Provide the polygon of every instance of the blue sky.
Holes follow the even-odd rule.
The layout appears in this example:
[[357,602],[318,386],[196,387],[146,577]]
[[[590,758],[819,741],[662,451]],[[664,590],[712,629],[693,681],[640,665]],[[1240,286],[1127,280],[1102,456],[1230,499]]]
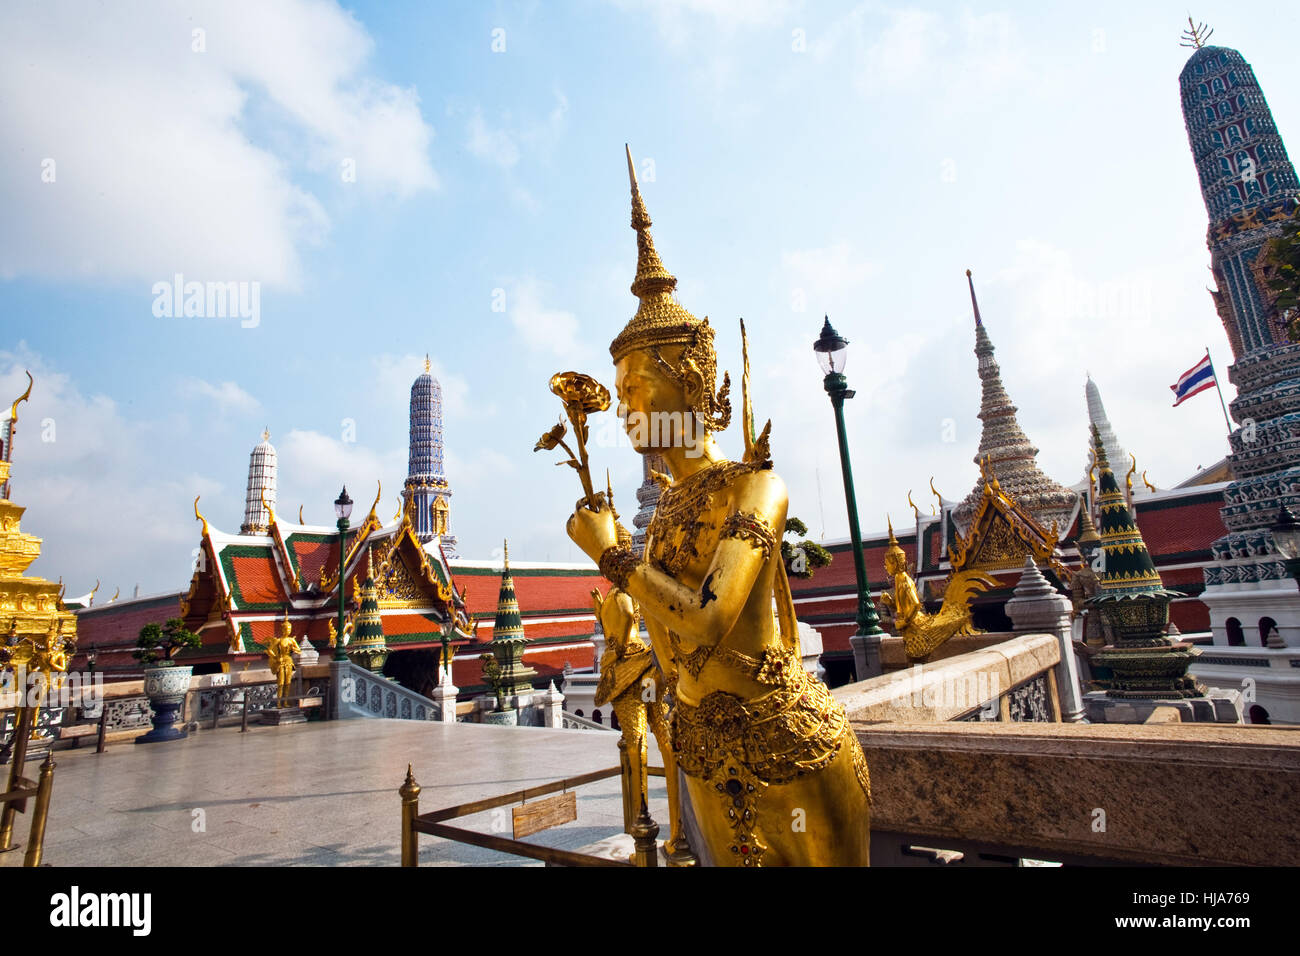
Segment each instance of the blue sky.
[[[238,530],[249,452],[267,425],[280,455],[280,511],[323,523],[343,481],[364,508],[383,481],[382,516],[392,516],[405,471],[408,390],[428,351],[444,388],[453,527],[465,556],[490,558],[507,536],[519,560],[576,560],[562,527],[578,491],[571,473],[531,447],[560,411],[545,385],[552,372],[576,367],[613,383],[606,345],[636,308],[623,142],[632,144],[659,249],[686,307],[717,325],[721,365],[739,374],[738,316],[750,327],[756,415],[774,419],[773,450],[797,514],[827,540],[847,534],[831,413],[810,348],[824,312],[851,342],[849,425],[864,529],[907,515],[907,490],[928,510],[928,477],[951,500],[974,485],[979,391],[964,270],[971,267],[1007,387],[1050,475],[1073,484],[1086,461],[1085,371],[1097,380],[1117,434],[1158,486],[1172,485],[1226,453],[1222,415],[1212,392],[1173,410],[1168,386],[1209,347],[1223,370],[1231,355],[1209,297],[1204,211],[1181,117],[1178,88],[1185,5],[1105,3],[1089,6],[610,0],[560,4],[264,2],[105,5],[8,3],[0,14],[0,388],[18,395],[29,367],[38,387],[20,416],[13,491],[46,548],[34,570],[82,594],[99,578],[107,594],[184,588],[197,535],[193,496],[216,528]],[[1293,44],[1298,16],[1271,4],[1214,4],[1192,11],[1253,65],[1283,136],[1300,136]],[[179,273],[191,280],[260,283],[260,321],[155,316],[153,286]],[[629,512],[641,464],[627,447],[594,448]]]

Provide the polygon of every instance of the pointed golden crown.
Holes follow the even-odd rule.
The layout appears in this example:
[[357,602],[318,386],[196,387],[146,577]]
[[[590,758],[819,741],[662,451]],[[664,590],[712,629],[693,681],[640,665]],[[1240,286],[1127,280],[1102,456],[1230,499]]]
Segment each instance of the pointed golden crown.
[[[680,380],[683,369],[694,368],[703,376],[706,393],[696,411],[710,430],[725,430],[730,419],[729,375],[724,376],[723,388],[713,395],[717,368],[714,332],[706,317],[701,321],[681,305],[674,296],[677,280],[666,268],[659,257],[649,230],[652,223],[639,189],[630,148],[625,146],[632,201],[631,227],[636,231],[638,254],[636,276],[630,288],[640,301],[636,313],[611,344],[610,351],[615,363],[633,351],[651,349],[657,360]],[[672,369],[657,351],[661,346],[683,346],[680,369]]]
[[887,514],[888,539],[886,551],[886,556],[895,555],[902,561],[906,562],[906,555],[896,537],[892,525],[892,521]]

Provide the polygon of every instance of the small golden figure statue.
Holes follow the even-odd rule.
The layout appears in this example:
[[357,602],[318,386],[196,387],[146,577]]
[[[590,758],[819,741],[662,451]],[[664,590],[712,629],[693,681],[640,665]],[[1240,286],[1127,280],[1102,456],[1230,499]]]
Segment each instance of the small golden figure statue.
[[904,639],[905,652],[911,661],[924,661],[940,646],[954,636],[971,634],[974,629],[969,605],[972,598],[997,582],[979,571],[969,570],[952,573],[946,585],[942,606],[937,613],[931,614],[924,611],[913,580],[907,572],[906,557],[888,522],[889,540],[884,560],[886,572],[893,581],[893,590],[881,594],[882,603],[892,612],[895,632]]
[[[591,593],[594,608],[606,640],[606,650],[600,661],[601,678],[594,696],[595,706],[611,704],[618,719],[628,766],[629,779],[626,791],[630,825],[638,809],[648,798],[647,775],[648,732],[654,733],[664,764],[671,826],[666,848],[669,859],[678,865],[696,862],[682,830],[679,785],[667,719],[667,681],[656,665],[652,650],[641,639],[639,633],[640,610],[635,600],[614,585],[604,596],[595,588]],[[615,527],[621,547],[631,547],[631,533],[620,523]],[[612,493],[607,493],[606,500],[612,502]]]
[[281,625],[279,636],[272,640],[266,651],[271,670],[275,673],[277,682],[277,707],[287,707],[290,694],[290,684],[295,668],[293,653],[300,653],[301,647],[291,633],[291,626],[287,614]]
[[704,865],[866,865],[869,861],[869,784],[865,759],[842,706],[802,667],[793,603],[778,545],[787,510],[787,492],[767,453],[770,426],[756,436],[747,393],[743,405],[745,457],[737,463],[724,458],[712,435],[730,423],[729,377],[717,392],[714,330],[679,304],[673,295],[676,282],[656,253],[629,152],[628,163],[639,261],[632,291],[641,300],[636,314],[611,345],[619,414],[636,451],[657,456],[672,474],[648,531],[644,561],[619,540],[612,507],[589,489],[566,526],[569,534],[615,586],[639,606],[665,680],[673,686],[672,749],[684,777],[693,821],[692,847]]

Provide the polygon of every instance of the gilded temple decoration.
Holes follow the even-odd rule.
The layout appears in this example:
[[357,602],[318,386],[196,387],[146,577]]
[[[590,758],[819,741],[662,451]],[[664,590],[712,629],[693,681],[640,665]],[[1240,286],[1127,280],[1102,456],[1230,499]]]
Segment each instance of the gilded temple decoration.
[[1022,567],[1026,556],[1032,556],[1038,564],[1050,567],[1062,583],[1068,583],[1071,573],[1058,557],[1056,550],[1059,534],[1058,528],[1046,529],[1026,509],[1003,491],[999,482],[984,463],[984,485],[967,533],[958,535],[955,545],[948,550],[954,572],[971,569],[990,570],[1008,570]]
[[904,639],[905,650],[910,661],[924,661],[951,638],[971,634],[974,630],[969,602],[977,595],[995,584],[995,580],[983,572],[969,569],[954,571],[947,580],[940,610],[932,614],[924,610],[913,579],[908,573],[905,554],[899,544],[889,522],[889,541],[885,556],[885,569],[892,582],[892,589],[882,592],[881,601],[892,612],[895,632]]
[[27,569],[40,555],[41,539],[21,530],[21,519],[25,509],[10,500],[10,473],[19,404],[30,397],[34,380],[28,372],[28,389],[12,403],[10,415],[3,423],[3,440],[0,444],[0,555],[0,624],[6,630],[0,650],[0,672],[7,670],[44,673],[46,689],[53,686],[54,674],[65,672],[70,658],[76,651],[76,618],[61,601],[62,584],[26,574]]

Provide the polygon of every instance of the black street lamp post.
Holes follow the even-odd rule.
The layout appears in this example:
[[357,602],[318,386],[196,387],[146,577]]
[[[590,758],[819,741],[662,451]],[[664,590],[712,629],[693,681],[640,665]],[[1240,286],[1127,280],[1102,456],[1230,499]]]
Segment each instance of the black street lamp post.
[[843,412],[844,401],[856,393],[847,387],[847,380],[844,374],[848,341],[835,332],[826,316],[820,336],[813,347],[825,377],[823,383],[834,408],[855,568],[858,597],[857,632],[850,640],[853,645],[857,678],[861,680],[881,674],[880,641],[884,635],[877,612],[871,599],[864,563],[854,487]]
[[339,590],[338,618],[335,654],[333,660],[338,661],[348,661],[344,648],[345,604],[345,583],[344,579],[346,548],[346,533],[349,527],[349,520],[353,504],[344,487],[340,495],[334,503],[340,537],[338,586]]

